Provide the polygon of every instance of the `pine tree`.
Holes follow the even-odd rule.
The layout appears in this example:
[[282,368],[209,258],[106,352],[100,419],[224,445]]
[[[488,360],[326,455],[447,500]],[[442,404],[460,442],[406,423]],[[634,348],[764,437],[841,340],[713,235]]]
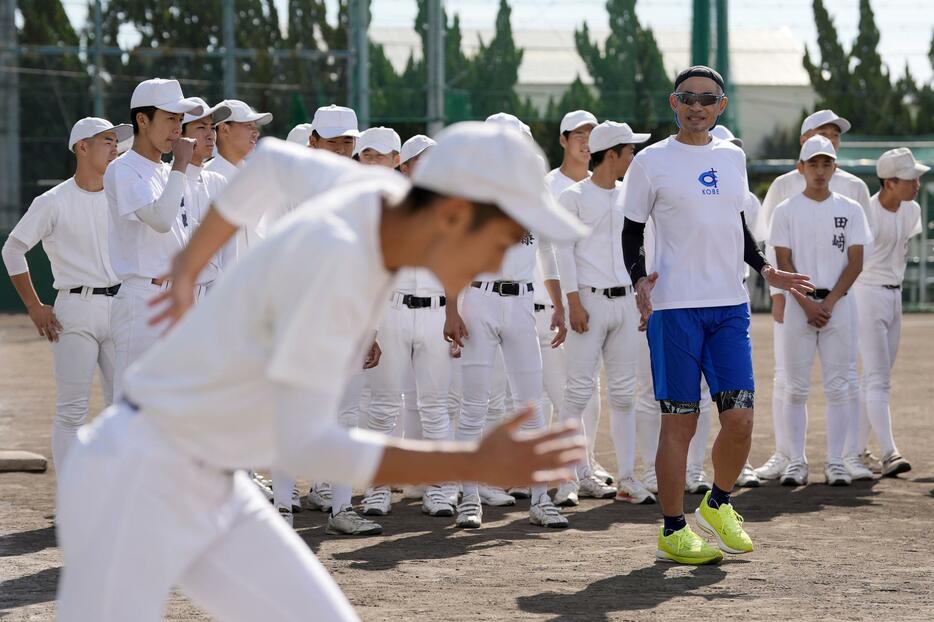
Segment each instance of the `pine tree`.
[[522,61],[523,51],[515,45],[511,24],[511,8],[506,0],[500,0],[494,35],[488,43],[480,41],[478,53],[473,60],[470,80],[472,112],[477,118],[483,118],[491,114],[503,111],[528,116],[515,92],[515,86],[518,81],[518,70]]
[[[918,90],[917,100],[916,131],[919,134],[934,134],[934,88],[932,88],[932,81],[930,81]],[[932,68],[934,68],[934,35],[932,35],[932,40],[928,55]]]
[[811,60],[809,49],[805,50],[803,63],[818,98],[817,109],[831,108],[841,116],[848,118],[854,117],[854,108],[858,105],[855,100],[860,96],[851,77],[849,66],[849,57],[840,43],[833,21],[821,0],[814,0],[813,9],[818,36],[819,60],[816,64]]

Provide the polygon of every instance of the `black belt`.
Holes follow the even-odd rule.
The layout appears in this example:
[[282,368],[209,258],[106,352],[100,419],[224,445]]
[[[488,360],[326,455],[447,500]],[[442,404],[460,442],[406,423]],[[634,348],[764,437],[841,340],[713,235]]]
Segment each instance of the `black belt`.
[[[814,291],[807,294],[811,298],[822,300],[829,296],[832,290],[824,289],[815,289]],[[846,293],[843,294],[845,297]]]
[[[512,281],[494,281],[490,289],[501,296],[520,296],[522,293],[535,291],[532,283],[525,283],[526,288],[524,292],[522,289],[523,283]],[[470,284],[475,288],[484,288],[485,282],[475,281]]]
[[882,287],[886,289],[893,290],[897,290],[901,289],[901,285],[883,285]]
[[549,305],[537,303],[534,303],[534,311],[536,312],[543,311],[547,309],[553,309],[554,307],[553,305]]
[[592,287],[590,288],[593,293],[599,293],[610,299],[626,296],[629,291],[631,291],[631,286],[618,286],[616,287],[601,289]]
[[[433,297],[418,297],[411,295],[403,295],[401,302],[401,304],[411,309],[415,309],[428,308],[432,307]],[[439,305],[441,307],[445,306],[447,297],[443,296],[438,297]]]
[[[121,284],[117,284],[111,287],[92,288],[91,293],[95,295],[104,295],[110,297],[116,296],[120,288]],[[81,294],[85,287],[80,286],[67,290],[73,294]]]

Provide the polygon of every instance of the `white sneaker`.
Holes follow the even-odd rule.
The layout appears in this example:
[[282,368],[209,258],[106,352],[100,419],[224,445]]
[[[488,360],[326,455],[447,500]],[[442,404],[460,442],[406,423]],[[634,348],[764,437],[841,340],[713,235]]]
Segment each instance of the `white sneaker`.
[[593,475],[606,484],[614,484],[615,479],[609,471],[593,458],[592,462],[593,466]]
[[569,522],[567,518],[561,514],[546,492],[539,497],[538,502],[531,505],[529,513],[529,521],[531,524],[556,529],[563,529],[569,527]]
[[851,483],[851,477],[843,462],[829,462],[825,466],[824,472],[827,486],[849,486]]
[[762,465],[754,470],[759,479],[769,481],[780,478],[790,462],[789,458],[783,454],[776,452]]
[[456,507],[459,501],[461,493],[461,487],[459,483],[453,482],[442,484],[442,490],[451,505]]
[[615,497],[616,501],[634,504],[652,504],[656,503],[656,498],[645,486],[642,482],[632,477],[629,477],[618,480],[617,485],[618,491]]
[[368,489],[362,502],[363,514],[370,516],[386,516],[391,510],[391,489],[387,486],[382,486]]
[[859,456],[864,465],[874,473],[882,473],[882,465],[881,460],[874,455],[867,449],[860,453]]
[[525,499],[531,497],[531,491],[529,487],[514,486],[508,489],[507,493],[516,499]]
[[738,487],[745,488],[753,488],[761,486],[761,481],[749,463],[747,462],[744,466],[740,474],[737,479],[736,484]]
[[408,500],[422,499],[428,487],[420,485],[407,485],[402,488],[402,498]]
[[693,469],[689,468],[686,474],[685,485],[685,491],[694,494],[703,494],[711,490],[711,484],[705,473],[702,469]]
[[460,528],[479,528],[482,523],[482,509],[479,497],[465,497],[461,503],[457,506],[457,515],[455,525]]
[[483,484],[479,484],[479,490],[480,500],[482,504],[490,506],[511,506],[515,504],[515,498],[507,493],[504,489]]
[[330,512],[332,505],[332,495],[330,483],[325,482],[318,482],[313,485],[307,496],[308,503],[311,509],[317,509],[323,512]]
[[851,478],[852,481],[871,480],[873,479],[873,472],[864,465],[858,454],[848,456],[844,457],[844,465]]
[[591,475],[590,477],[582,479],[578,482],[578,496],[601,499],[610,498],[614,497],[617,491],[615,487],[605,484],[604,480],[600,479],[595,475]]
[[902,457],[897,451],[893,451],[883,456],[882,461],[882,467],[881,472],[883,477],[895,477],[901,473],[907,472],[911,470],[911,466],[909,462]]
[[450,498],[446,495],[441,486],[427,486],[422,499],[422,512],[434,517],[450,517],[454,516],[455,510],[454,504],[450,503]]
[[251,472],[251,478],[253,482],[259,489],[268,502],[273,502],[274,498],[274,494],[270,482],[265,478],[255,472]]
[[658,489],[657,478],[654,465],[646,467],[643,473],[642,482],[646,489],[652,493],[657,495]]
[[780,477],[780,484],[783,486],[802,486],[807,485],[808,481],[809,470],[807,462],[796,460],[789,462]]
[[571,507],[579,505],[578,485],[576,481],[568,481],[561,484],[558,488],[555,495],[554,502],[556,505],[564,507]]
[[337,514],[329,516],[326,528],[325,533],[329,535],[376,535],[382,533],[383,528],[378,524],[357,514],[352,507],[347,506]]
[[294,527],[293,513],[291,509],[284,506],[278,506],[277,509],[280,516],[287,522],[290,527]]
[[297,485],[293,485],[291,500],[291,509],[293,513],[298,513],[302,511],[301,500],[301,496]]

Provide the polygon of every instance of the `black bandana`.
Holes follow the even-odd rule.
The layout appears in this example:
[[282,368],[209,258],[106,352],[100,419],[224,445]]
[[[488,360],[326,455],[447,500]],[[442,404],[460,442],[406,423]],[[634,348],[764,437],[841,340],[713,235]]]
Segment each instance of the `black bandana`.
[[725,90],[724,80],[718,72],[706,66],[699,65],[690,67],[680,72],[676,78],[674,84],[674,90],[677,91],[680,84],[689,78],[694,77],[703,77],[711,79],[719,86],[721,90]]

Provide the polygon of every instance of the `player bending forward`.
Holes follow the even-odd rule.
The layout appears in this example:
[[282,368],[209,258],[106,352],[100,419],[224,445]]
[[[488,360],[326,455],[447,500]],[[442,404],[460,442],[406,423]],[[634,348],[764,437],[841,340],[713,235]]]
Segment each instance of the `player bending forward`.
[[[541,151],[517,133],[496,126],[468,123],[449,128],[418,168],[412,182],[385,180],[330,194],[290,215],[223,280],[206,300],[127,372],[125,399],[81,430],[59,491],[58,534],[65,563],[59,594],[59,620],[157,621],[174,586],[218,620],[308,620],[309,605],[321,620],[357,620],[354,610],[314,556],[239,469],[253,465],[274,465],[306,477],[362,485],[412,481],[482,480],[503,485],[517,481],[544,483],[568,475],[567,466],[584,457],[583,440],[570,429],[518,433],[533,413],[529,410],[488,434],[481,443],[414,442],[340,428],[335,415],[342,390],[359,361],[365,339],[385,303],[394,271],[406,266],[428,267],[452,290],[464,288],[477,273],[496,271],[506,251],[532,226],[558,242],[579,237],[586,229],[554,204],[545,188]],[[236,184],[217,198],[217,204],[237,203]]]

